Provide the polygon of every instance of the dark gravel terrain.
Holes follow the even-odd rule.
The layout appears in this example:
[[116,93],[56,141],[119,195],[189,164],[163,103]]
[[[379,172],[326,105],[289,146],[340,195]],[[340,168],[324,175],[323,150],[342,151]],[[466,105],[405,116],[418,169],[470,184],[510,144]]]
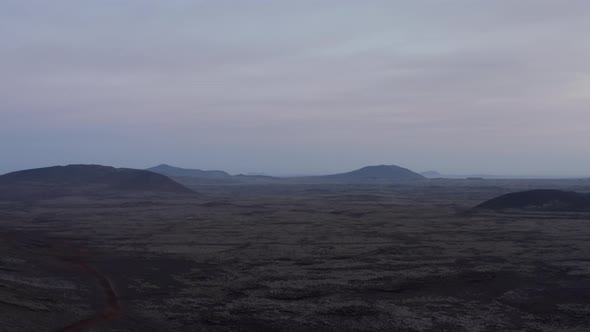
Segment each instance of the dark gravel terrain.
[[154,194],[110,195],[99,197],[65,197],[25,202],[0,201],[1,255],[0,264],[0,331],[376,331],[590,331],[590,215],[582,212],[511,211],[507,212],[478,211],[471,208],[501,194],[538,187],[588,192],[589,181],[448,181],[424,181],[414,185],[222,185],[193,187],[197,195]]

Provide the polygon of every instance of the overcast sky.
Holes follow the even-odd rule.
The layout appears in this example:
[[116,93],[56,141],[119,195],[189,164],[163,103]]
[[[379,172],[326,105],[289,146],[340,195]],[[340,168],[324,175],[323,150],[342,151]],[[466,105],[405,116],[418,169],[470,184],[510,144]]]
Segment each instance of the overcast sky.
[[371,164],[397,164],[417,171],[436,170],[445,173],[479,173],[549,175],[590,175],[590,0],[547,0],[380,0],[248,0],[241,1],[119,0],[0,0],[0,173],[21,169],[71,163],[89,163],[142,168],[165,162],[183,167],[277,174],[319,174],[349,170]]

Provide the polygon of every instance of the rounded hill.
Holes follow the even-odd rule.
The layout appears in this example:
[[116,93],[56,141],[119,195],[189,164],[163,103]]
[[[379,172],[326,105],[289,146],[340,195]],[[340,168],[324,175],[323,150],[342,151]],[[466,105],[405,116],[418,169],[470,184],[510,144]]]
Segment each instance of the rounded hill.
[[143,170],[94,165],[70,165],[66,166],[57,166],[19,171],[0,176],[0,197],[21,196],[27,197],[27,195],[34,197],[39,196],[47,197],[80,194],[90,194],[97,195],[107,192],[144,192],[181,193],[193,193],[189,189],[163,175]]
[[531,190],[527,191],[512,193],[500,196],[496,198],[487,201],[477,206],[477,209],[503,210],[514,209],[532,210],[549,211],[590,211],[590,194],[586,194],[569,191],[553,190]]
[[333,180],[349,182],[375,182],[404,181],[425,179],[424,176],[405,168],[394,165],[379,165],[377,166],[369,166],[350,172],[319,177],[320,179]]

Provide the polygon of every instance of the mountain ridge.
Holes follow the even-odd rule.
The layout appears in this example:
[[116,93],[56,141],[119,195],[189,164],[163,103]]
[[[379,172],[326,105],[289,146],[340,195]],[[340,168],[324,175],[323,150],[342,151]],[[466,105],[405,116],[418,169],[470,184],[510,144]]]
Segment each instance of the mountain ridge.
[[182,176],[189,177],[203,178],[212,179],[228,179],[232,177],[229,173],[219,170],[208,170],[194,169],[182,168],[173,166],[166,164],[162,164],[146,169],[148,171],[168,176],[178,177]]
[[218,183],[232,183],[277,182],[313,182],[342,183],[387,182],[410,181],[425,179],[426,177],[410,170],[396,165],[381,165],[367,166],[348,172],[324,175],[308,176],[277,177],[264,175],[247,175],[241,174],[235,175],[231,175],[226,172],[216,170],[210,171],[206,171],[198,169],[189,169],[172,166],[166,164],[163,164],[147,169],[148,170],[172,177],[178,181],[189,184]]

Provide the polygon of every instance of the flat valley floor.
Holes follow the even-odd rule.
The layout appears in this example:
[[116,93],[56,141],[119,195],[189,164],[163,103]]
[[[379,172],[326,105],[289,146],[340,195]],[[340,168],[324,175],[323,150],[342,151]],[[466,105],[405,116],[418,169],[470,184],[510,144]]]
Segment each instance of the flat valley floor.
[[590,191],[589,181],[431,181],[413,185],[316,185],[297,184],[196,186],[197,196],[132,196],[90,198],[72,197],[32,202],[0,202],[0,331],[552,331],[590,331],[590,214],[570,213],[506,212],[472,212],[471,207],[504,193],[531,188],[554,188]]

